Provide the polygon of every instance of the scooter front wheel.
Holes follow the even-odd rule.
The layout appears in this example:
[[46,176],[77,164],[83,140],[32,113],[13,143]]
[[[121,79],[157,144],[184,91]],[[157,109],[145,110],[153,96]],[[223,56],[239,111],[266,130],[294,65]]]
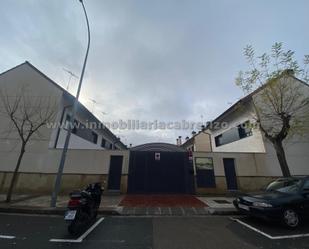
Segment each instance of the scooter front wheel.
[[76,235],[82,232],[85,227],[87,227],[88,224],[91,219],[90,219],[89,215],[86,214],[81,212],[69,225],[68,228],[68,232],[73,235]]
[[74,221],[71,222],[68,226],[68,232],[72,235],[76,235],[80,232],[81,228],[81,226],[80,222],[78,222],[74,220]]

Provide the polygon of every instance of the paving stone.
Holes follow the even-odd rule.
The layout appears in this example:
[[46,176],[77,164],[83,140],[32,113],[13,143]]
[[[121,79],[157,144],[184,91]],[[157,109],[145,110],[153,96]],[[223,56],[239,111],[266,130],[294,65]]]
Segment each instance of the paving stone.
[[169,215],[167,216],[171,215],[171,208],[169,207],[160,207],[161,211],[161,215]]
[[183,215],[188,215],[188,216],[192,215],[196,215],[197,213],[195,209],[191,207],[183,207],[184,212],[185,214]]
[[197,213],[197,215],[205,215],[209,214],[208,210],[205,208],[195,208],[195,209]]
[[147,208],[145,207],[135,207],[134,212],[135,215],[147,215]]
[[133,207],[124,207],[122,211],[122,214],[125,215],[135,215],[135,212]]
[[179,216],[183,216],[184,214],[184,212],[183,208],[179,207],[171,207],[171,215]]
[[147,214],[150,215],[161,215],[161,213],[159,207],[148,207],[147,210]]

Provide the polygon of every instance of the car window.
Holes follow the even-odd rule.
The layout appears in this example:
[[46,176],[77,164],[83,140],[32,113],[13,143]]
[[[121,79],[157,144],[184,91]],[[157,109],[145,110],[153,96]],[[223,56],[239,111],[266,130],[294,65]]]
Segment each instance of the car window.
[[268,183],[270,184],[266,186],[265,190],[267,191],[271,191],[277,189],[281,187],[285,187],[284,186],[285,181],[281,180],[277,180],[275,181],[274,181],[270,183]]
[[309,191],[309,180],[306,180],[303,187],[303,190]]
[[281,179],[270,183],[266,188],[266,191],[277,191],[287,193],[295,193],[299,191],[300,190],[300,186],[302,182],[300,179],[293,179],[285,180],[287,179],[281,180]]

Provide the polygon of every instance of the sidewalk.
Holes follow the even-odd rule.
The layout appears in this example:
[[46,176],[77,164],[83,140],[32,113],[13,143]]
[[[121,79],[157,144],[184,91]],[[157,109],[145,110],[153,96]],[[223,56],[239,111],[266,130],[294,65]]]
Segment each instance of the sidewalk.
[[[147,216],[193,216],[219,214],[222,215],[235,214],[236,211],[232,203],[233,198],[225,197],[202,197],[187,195],[103,195],[99,211],[100,214],[107,215]],[[65,211],[68,200],[68,196],[59,196],[58,199],[56,208],[50,208],[50,196],[46,196],[14,195],[11,203],[5,203],[5,195],[0,195],[0,212],[20,213],[39,214],[53,214],[62,215]]]
[[[66,209],[69,197],[68,195],[64,196],[58,196],[56,208],[51,208],[50,205],[51,196],[42,196],[20,195],[13,195],[11,203],[5,203],[5,195],[0,195],[0,212],[20,213],[39,214],[63,214]],[[99,212],[100,214],[111,215],[117,215],[121,214],[122,208],[118,205],[124,196],[102,196],[102,199]]]

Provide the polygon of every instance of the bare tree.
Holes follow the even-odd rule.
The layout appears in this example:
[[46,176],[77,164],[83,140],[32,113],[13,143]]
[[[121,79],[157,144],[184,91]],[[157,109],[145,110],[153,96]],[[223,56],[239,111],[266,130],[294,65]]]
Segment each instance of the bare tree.
[[9,129],[7,133],[8,138],[12,134],[16,134],[20,141],[20,149],[18,157],[11,181],[7,193],[6,202],[11,202],[12,193],[17,181],[18,173],[28,143],[33,137],[41,138],[43,137],[40,131],[45,124],[54,120],[56,111],[57,103],[53,97],[41,96],[30,96],[25,94],[26,90],[27,89],[23,88],[12,96],[3,90],[0,91],[1,115],[9,121]]
[[309,109],[309,100],[308,96],[309,90],[307,83],[309,80],[307,67],[309,63],[309,56],[305,54],[304,63],[304,68],[301,69],[294,57],[294,52],[290,50],[284,51],[282,47],[282,43],[276,43],[272,46],[271,55],[265,53],[260,56],[256,56],[252,46],[247,46],[244,50],[244,54],[251,68],[250,70],[244,72],[240,71],[235,83],[247,94],[253,92],[252,97],[252,103],[255,110],[256,119],[263,134],[273,145],[280,165],[283,176],[291,176],[287,161],[284,148],[283,141],[289,137],[300,136],[308,133]]

